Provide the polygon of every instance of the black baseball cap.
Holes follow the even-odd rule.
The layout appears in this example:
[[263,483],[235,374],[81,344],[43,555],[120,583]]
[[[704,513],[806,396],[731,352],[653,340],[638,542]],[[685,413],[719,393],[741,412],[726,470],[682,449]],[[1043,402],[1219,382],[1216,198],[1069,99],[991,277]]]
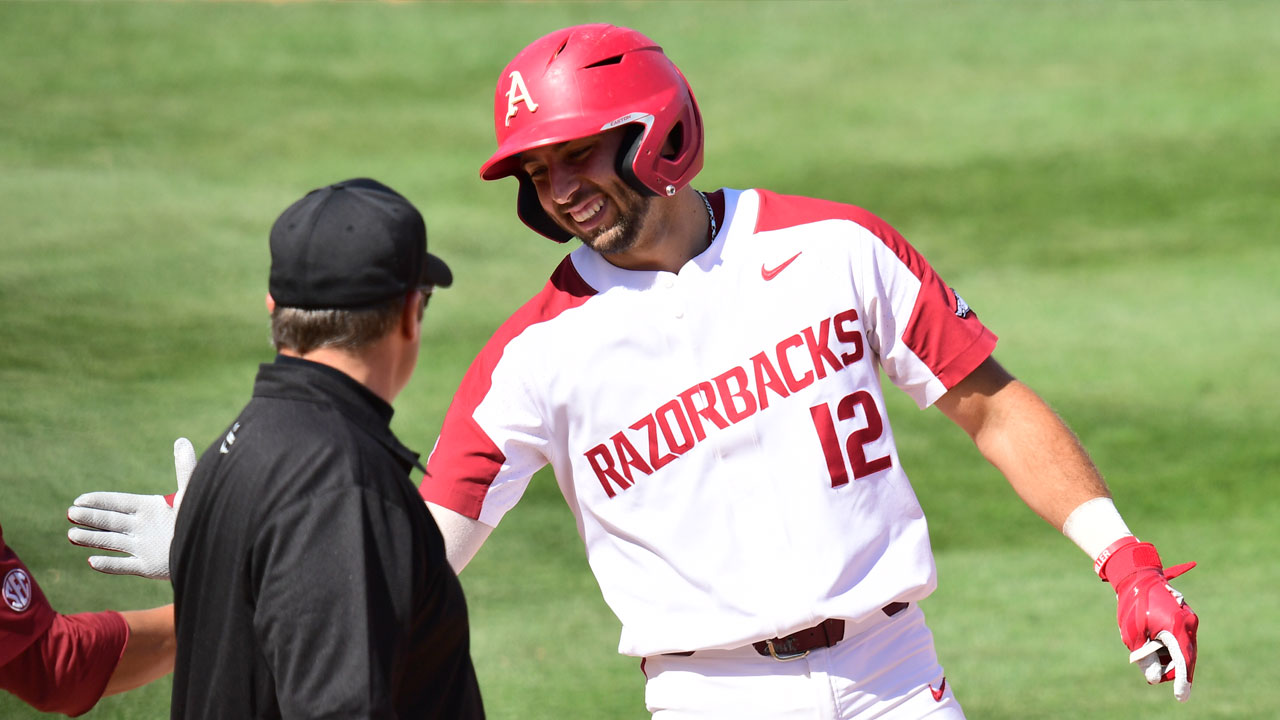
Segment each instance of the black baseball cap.
[[277,305],[307,309],[355,309],[371,306],[424,285],[447,287],[452,284],[452,272],[441,259],[427,252],[426,228],[421,214],[407,199],[385,185],[369,178],[355,178],[313,190],[285,210],[273,225],[270,234],[271,261],[269,291]]

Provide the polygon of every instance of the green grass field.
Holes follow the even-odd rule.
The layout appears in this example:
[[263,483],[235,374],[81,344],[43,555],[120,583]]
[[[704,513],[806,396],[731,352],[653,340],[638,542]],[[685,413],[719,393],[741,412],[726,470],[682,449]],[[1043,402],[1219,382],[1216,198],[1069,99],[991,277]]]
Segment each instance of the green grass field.
[[[492,87],[508,57],[533,38],[562,25],[601,20],[637,27],[659,41],[686,72],[699,98],[709,135],[700,188],[757,186],[857,203],[886,218],[915,243],[1002,339],[996,356],[1060,410],[1096,458],[1132,528],[1173,563],[1195,559],[1201,567],[1176,582],[1201,616],[1201,657],[1191,703],[1178,706],[1168,686],[1146,687],[1117,637],[1113,597],[1078,550],[1032,514],[939,412],[919,412],[899,393],[890,408],[905,463],[931,521],[941,587],[925,604],[949,681],[971,718],[1267,718],[1279,712],[1276,666],[1280,480],[1280,237],[1280,5],[1266,2],[725,2],[326,4],[0,2],[0,523],[60,611],[147,607],[171,600],[168,584],[95,574],[65,538],[65,506],[86,490],[170,492],[172,438],[185,434],[203,449],[246,400],[257,363],[271,359],[264,312],[268,229],[278,212],[308,189],[347,177],[369,174],[402,191],[425,211],[432,249],[452,264],[458,281],[431,304],[420,372],[399,401],[394,427],[408,445],[427,452],[465,365],[505,315],[540,287],[565,249],[531,234],[514,216],[514,183],[481,183],[477,168],[492,150]],[[550,476],[540,476],[462,577],[473,617],[473,654],[492,719],[646,718],[638,661],[616,655],[618,627],[591,578],[569,513]],[[169,680],[103,702],[86,717],[98,720],[167,716]],[[36,715],[0,692],[0,718]]]

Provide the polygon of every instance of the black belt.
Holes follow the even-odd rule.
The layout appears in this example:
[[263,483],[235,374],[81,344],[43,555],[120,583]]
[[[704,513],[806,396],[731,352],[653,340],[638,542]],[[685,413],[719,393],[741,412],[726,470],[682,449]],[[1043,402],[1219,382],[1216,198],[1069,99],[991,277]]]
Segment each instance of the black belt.
[[[798,631],[782,638],[774,638],[753,643],[752,645],[760,655],[782,661],[795,660],[806,656],[811,650],[832,647],[844,638],[845,621],[841,619],[828,619],[812,627]],[[887,616],[894,616],[909,605],[905,602],[893,602],[883,607],[882,612]],[[666,653],[670,655],[691,656],[691,652]]]
[[[753,646],[760,655],[782,661],[793,660],[805,657],[811,650],[832,647],[844,638],[845,621],[841,619],[829,619],[810,628],[798,631],[782,638],[775,638],[754,643]],[[894,602],[883,607],[882,612],[887,616],[893,616],[908,606],[906,602]]]

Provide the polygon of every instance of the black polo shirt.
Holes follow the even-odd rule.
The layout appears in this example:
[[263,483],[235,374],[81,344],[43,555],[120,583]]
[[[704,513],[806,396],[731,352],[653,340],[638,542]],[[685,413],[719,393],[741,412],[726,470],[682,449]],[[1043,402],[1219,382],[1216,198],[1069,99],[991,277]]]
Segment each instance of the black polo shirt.
[[250,403],[201,457],[181,504],[170,556],[178,640],[172,707],[173,718],[483,718],[481,699],[470,657],[467,612],[461,586],[446,560],[443,539],[408,475],[419,460],[389,430],[393,408],[351,377],[324,365],[282,356],[260,367]]

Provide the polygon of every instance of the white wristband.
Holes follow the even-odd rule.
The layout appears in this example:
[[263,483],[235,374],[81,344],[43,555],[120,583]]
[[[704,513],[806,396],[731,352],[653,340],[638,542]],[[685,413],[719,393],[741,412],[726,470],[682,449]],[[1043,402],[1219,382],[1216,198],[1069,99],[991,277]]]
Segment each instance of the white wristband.
[[1062,532],[1083,550],[1091,559],[1095,559],[1114,542],[1124,537],[1133,535],[1116,509],[1113,500],[1108,497],[1098,497],[1087,501],[1076,507],[1069,515],[1063,525]]

